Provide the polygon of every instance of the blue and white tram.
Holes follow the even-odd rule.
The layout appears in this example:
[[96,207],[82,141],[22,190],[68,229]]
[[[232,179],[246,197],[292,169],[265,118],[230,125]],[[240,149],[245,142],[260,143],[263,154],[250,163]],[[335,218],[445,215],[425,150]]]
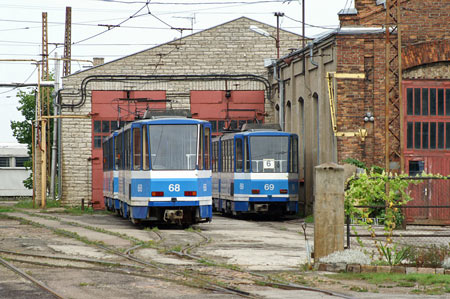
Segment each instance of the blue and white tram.
[[[115,132],[105,140],[104,153],[104,162],[107,166],[104,171],[105,183],[104,194],[105,204],[108,209],[116,211],[125,218],[129,218],[134,223],[142,221],[163,222],[185,225],[201,222],[211,221],[212,215],[211,130],[210,122],[185,118],[156,118],[136,121],[128,124],[123,128]],[[117,172],[117,194],[110,192],[116,188],[114,173]],[[110,145],[112,139],[114,146]],[[110,186],[113,181],[113,189]]]
[[223,213],[236,215],[243,213],[268,214],[279,216],[298,213],[298,138],[296,134],[264,129],[265,130],[253,130],[235,133],[229,133],[213,139],[213,209]]
[[118,165],[116,164],[118,161],[117,157],[115,157],[115,153],[119,153],[117,140],[118,132],[116,131],[111,134],[111,135],[104,139],[103,144],[103,193],[105,201],[105,206],[108,210],[112,211],[116,210],[114,208],[115,201],[118,200],[118,180],[119,178]]

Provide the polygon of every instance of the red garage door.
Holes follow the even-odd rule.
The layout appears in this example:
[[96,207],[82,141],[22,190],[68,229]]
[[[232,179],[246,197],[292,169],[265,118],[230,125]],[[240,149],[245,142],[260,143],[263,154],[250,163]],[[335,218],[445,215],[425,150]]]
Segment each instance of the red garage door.
[[263,90],[255,91],[240,91],[191,91],[190,95],[191,107],[191,112],[194,118],[207,120],[211,122],[214,136],[226,129],[239,129],[245,122],[264,122],[264,96],[265,94]]
[[92,201],[96,209],[104,209],[103,192],[103,172],[102,149],[102,141],[104,137],[108,135],[126,122],[134,120],[137,114],[141,115],[147,109],[165,109],[166,105],[165,100],[166,96],[165,91],[133,91],[129,92],[117,91],[92,91],[92,155],[91,159],[92,163]]
[[[405,170],[411,175],[419,174],[423,171],[434,174],[450,175],[450,82],[440,81],[404,81],[403,89],[406,99],[404,103],[405,119],[404,125],[405,131],[405,148],[404,152],[405,162]],[[429,180],[419,185],[410,188],[413,200],[408,204],[414,206],[435,206],[450,205],[450,180]],[[450,224],[450,208],[415,208],[407,210],[407,221],[411,223],[437,224],[442,223]]]

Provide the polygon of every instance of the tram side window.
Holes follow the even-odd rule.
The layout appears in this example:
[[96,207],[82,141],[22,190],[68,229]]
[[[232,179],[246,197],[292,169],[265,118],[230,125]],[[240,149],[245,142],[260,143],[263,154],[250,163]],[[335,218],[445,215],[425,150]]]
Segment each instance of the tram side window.
[[108,169],[108,162],[107,164],[108,158],[107,160],[108,154],[108,147],[109,149],[108,145],[109,141],[105,142],[104,142],[102,146],[103,148],[103,169],[104,171]]
[[108,143],[108,168],[109,170],[113,170],[114,166],[114,145],[113,138],[111,138]]
[[236,138],[236,172],[242,172],[243,168],[243,163],[242,146],[242,139],[238,138],[237,140]]
[[142,140],[142,152],[144,157],[143,160],[143,170],[149,170],[149,153],[147,137],[148,128],[147,125],[144,125],[143,127]]
[[249,152],[248,137],[245,137],[244,140],[244,161],[245,159],[244,166],[244,170],[246,173],[250,171],[250,165]]
[[197,158],[198,164],[198,170],[200,170],[204,169],[204,160],[203,156],[204,152],[204,137],[203,139],[204,134],[204,130],[203,126],[200,125],[199,128],[199,137],[198,156],[198,160]]
[[131,153],[130,149],[131,145],[130,130],[126,130],[128,131],[125,131],[124,140],[124,158],[125,162],[124,169],[129,170],[130,170],[131,166],[131,159],[130,155]]
[[234,148],[234,143],[232,139],[230,141],[230,156],[231,160],[230,167],[230,172],[233,172],[234,170],[234,151],[233,146]]
[[122,134],[120,134],[116,137],[115,146],[115,169],[117,169],[118,170],[123,168],[122,163],[121,156],[122,158]]
[[206,170],[210,170],[211,169],[210,156],[211,151],[210,148],[210,142],[211,132],[210,128],[206,127],[204,129],[204,142],[205,154],[204,152],[205,159],[204,157],[205,163],[205,168]]
[[225,163],[224,162],[225,156],[224,147],[224,143],[223,140],[220,144],[221,148],[221,157],[220,155],[221,161],[221,172],[224,172]]
[[211,159],[212,167],[212,171],[215,171],[215,144],[213,141],[211,144]]
[[227,172],[228,162],[228,156],[227,152],[228,152],[227,148],[227,144],[226,141],[224,141],[222,142],[223,148],[222,153],[223,159],[222,172]]
[[229,144],[230,144],[230,140],[227,140],[226,143],[226,149],[227,161],[226,172],[230,172],[231,158],[231,154]]
[[133,170],[138,170],[140,169],[141,161],[141,129],[139,128],[134,128],[133,131]]
[[290,162],[291,166],[290,168],[290,172],[297,173],[298,171],[298,139],[295,137],[291,137],[291,148],[290,152],[291,152]]
[[233,147],[232,149],[233,143],[232,145],[233,141],[231,140],[229,140],[227,141],[228,153],[229,162],[228,167],[228,172],[232,172],[233,170],[234,159],[233,158]]

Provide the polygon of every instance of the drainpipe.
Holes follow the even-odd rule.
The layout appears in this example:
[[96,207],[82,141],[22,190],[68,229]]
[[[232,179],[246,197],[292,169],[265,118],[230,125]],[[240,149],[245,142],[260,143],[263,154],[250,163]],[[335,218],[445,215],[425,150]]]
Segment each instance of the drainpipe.
[[[55,199],[55,180],[56,168],[57,148],[56,143],[59,139],[57,134],[59,126],[57,124],[59,120],[53,119],[53,133],[52,154],[51,166],[50,189],[50,198]],[[58,115],[59,107],[55,103],[55,99],[58,91],[60,87],[59,76],[59,72],[60,62],[57,58],[57,53],[55,53],[55,77],[54,90],[52,95],[54,99],[54,115],[56,116]]]
[[276,61],[274,65],[273,64],[274,72],[274,78],[277,80],[279,89],[279,96],[280,100],[279,111],[279,123],[282,131],[284,131],[284,83],[282,79],[280,77],[278,73],[280,73],[279,72]]
[[310,49],[310,60],[311,64],[312,64],[317,67],[318,67],[319,64],[315,61],[313,60],[313,56],[314,44],[315,43],[311,42],[309,43],[308,44],[308,45]]

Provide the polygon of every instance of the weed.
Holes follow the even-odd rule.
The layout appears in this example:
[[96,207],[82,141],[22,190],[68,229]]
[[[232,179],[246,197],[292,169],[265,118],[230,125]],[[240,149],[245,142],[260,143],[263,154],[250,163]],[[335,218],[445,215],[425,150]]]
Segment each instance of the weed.
[[185,231],[190,232],[201,232],[201,229],[197,228],[189,227],[185,229]]
[[314,223],[314,216],[312,215],[310,215],[306,217],[304,221],[306,223]]
[[4,213],[13,212],[15,211],[15,209],[10,207],[0,207],[0,213]]
[[339,273],[326,276],[336,280],[363,280],[371,284],[375,284],[380,288],[393,288],[394,286],[409,287],[418,287],[410,292],[412,293],[423,294],[441,294],[450,292],[450,277],[447,275],[423,274],[405,274],[383,273]]
[[352,291],[361,292],[368,292],[368,289],[363,287],[352,286],[351,288],[350,286],[350,290]]
[[169,248],[169,253],[170,251],[181,252],[182,248],[180,245],[177,245],[175,246],[170,249]]
[[[19,200],[15,205],[15,207],[19,208],[28,209],[32,209],[33,207],[33,200],[31,199],[22,199],[24,200]],[[46,207],[47,209],[50,208],[60,207],[60,201],[52,200],[47,200],[46,203]],[[40,204],[39,202],[35,202],[34,207],[36,208],[40,208]]]
[[414,282],[406,281],[402,281],[403,282],[399,282],[397,285],[397,286],[402,287],[413,287],[417,284]]
[[412,263],[419,267],[425,266],[426,267],[441,267],[443,264],[446,257],[450,256],[450,246],[443,245],[439,246],[433,244],[427,247],[417,248],[413,249],[410,255],[410,259]]
[[397,244],[394,244],[392,247],[388,244],[383,244],[381,241],[378,246],[379,249],[389,265],[393,266],[395,265],[399,265],[410,256],[411,249],[412,248],[408,246],[401,248],[397,247]]

